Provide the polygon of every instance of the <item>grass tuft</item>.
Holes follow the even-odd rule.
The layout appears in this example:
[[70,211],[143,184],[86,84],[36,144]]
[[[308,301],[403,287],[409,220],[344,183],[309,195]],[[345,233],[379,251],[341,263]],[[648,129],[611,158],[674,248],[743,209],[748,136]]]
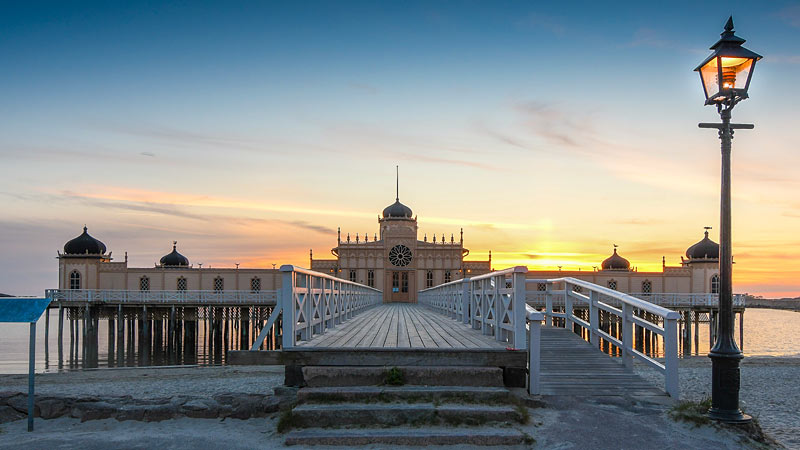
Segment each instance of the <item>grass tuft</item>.
[[281,413],[281,415],[277,424],[277,429],[278,433],[283,433],[288,431],[293,428],[297,428],[301,425],[298,417],[293,415],[293,409],[287,409]]
[[672,407],[668,413],[673,420],[686,422],[691,424],[695,427],[707,425],[712,423],[707,414],[711,406],[711,397],[707,397],[698,402],[692,401],[683,401]]
[[384,376],[384,384],[387,385],[397,386],[405,384],[404,376],[401,370],[397,367],[393,367],[385,371]]

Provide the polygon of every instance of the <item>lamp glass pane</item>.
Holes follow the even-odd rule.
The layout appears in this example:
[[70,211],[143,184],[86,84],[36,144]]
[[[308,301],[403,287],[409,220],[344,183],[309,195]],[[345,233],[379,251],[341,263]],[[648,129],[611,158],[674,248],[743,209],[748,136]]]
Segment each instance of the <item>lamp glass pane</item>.
[[718,58],[713,58],[700,68],[700,72],[705,90],[706,97],[710,99],[720,91],[718,79]]
[[[753,64],[753,59],[749,58],[729,57],[721,56],[721,62],[723,73],[724,84],[725,88],[745,89],[748,77]],[[730,80],[734,80],[730,86],[725,83],[730,83]]]

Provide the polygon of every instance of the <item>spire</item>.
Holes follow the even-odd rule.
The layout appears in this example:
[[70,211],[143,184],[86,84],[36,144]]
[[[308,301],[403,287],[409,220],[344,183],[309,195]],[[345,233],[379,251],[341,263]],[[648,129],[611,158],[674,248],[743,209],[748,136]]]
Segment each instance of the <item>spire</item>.
[[732,16],[729,16],[729,18],[724,27],[725,32],[733,32],[734,30],[734,26]]
[[396,168],[396,201],[399,201],[399,165],[397,165]]
[[705,237],[708,238],[709,233],[708,229],[709,230],[713,228],[709,226],[705,226],[707,227],[704,227],[705,233]]
[[460,243],[463,244],[463,228],[461,228],[460,231]]
[[176,250],[177,241],[175,239],[173,242],[173,250]]

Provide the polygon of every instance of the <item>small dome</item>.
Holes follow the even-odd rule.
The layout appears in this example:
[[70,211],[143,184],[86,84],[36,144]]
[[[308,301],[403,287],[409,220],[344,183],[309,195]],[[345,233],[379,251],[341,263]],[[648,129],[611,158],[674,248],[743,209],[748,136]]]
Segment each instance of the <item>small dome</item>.
[[106,248],[105,244],[89,235],[86,226],[83,227],[83,233],[79,236],[67,242],[64,246],[64,253],[68,255],[91,255],[96,256],[105,254]]
[[685,255],[690,259],[695,260],[703,259],[712,260],[719,260],[719,245],[708,238],[709,233],[707,229],[706,229],[704,238],[700,241],[688,248]]
[[168,267],[184,267],[189,266],[189,261],[186,257],[179,253],[176,249],[177,241],[173,241],[173,248],[172,252],[164,256],[160,260],[161,266]]
[[630,270],[630,262],[626,259],[618,255],[617,251],[615,246],[614,250],[613,255],[603,261],[601,265],[602,270]]
[[413,214],[412,210],[408,207],[399,202],[399,197],[395,203],[387,207],[383,210],[383,217],[386,218],[392,217],[393,218],[411,218]]

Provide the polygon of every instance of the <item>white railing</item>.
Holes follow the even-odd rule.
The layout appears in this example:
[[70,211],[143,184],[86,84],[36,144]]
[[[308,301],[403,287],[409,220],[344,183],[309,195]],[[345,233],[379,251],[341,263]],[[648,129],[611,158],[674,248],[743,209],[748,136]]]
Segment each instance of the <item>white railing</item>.
[[418,297],[418,302],[452,318],[470,326],[486,335],[493,335],[497,341],[508,343],[509,348],[528,349],[528,362],[529,372],[528,389],[531,394],[540,394],[540,327],[545,315],[525,304],[526,284],[525,277],[528,269],[522,265],[504,270],[454,281],[420,291]]
[[145,304],[149,305],[156,304],[231,305],[262,305],[271,306],[277,304],[277,291],[273,290],[254,291],[232,290],[215,291],[211,290],[150,290],[146,291],[136,290],[88,290],[48,289],[45,296],[51,299],[53,305],[73,303],[108,304]]
[[[670,308],[718,308],[719,294],[701,293],[628,293],[628,295],[647,301],[649,303]],[[545,307],[546,291],[529,290],[527,294],[527,304],[537,307]],[[733,294],[733,307],[745,307],[745,294]],[[619,304],[614,298],[610,298],[601,297],[602,300],[614,306],[619,306]],[[563,299],[554,299],[554,305],[559,306],[563,306]],[[543,283],[541,280],[536,283]]]
[[[555,279],[529,279],[525,281],[536,290],[540,282],[546,284],[547,291],[533,291],[538,295],[545,294],[545,326],[552,326],[554,317],[562,318],[566,329],[572,329],[574,325],[579,325],[588,331],[590,342],[597,345],[601,338],[611,343],[621,350],[623,363],[627,369],[632,369],[634,357],[664,374],[665,380],[665,391],[676,400],[679,396],[678,371],[678,345],[677,322],[680,316],[678,312],[667,309],[644,300],[578,279],[568,277]],[[662,337],[664,342],[664,364],[632,347],[634,325],[650,331]],[[600,328],[599,310],[621,317],[620,340]],[[663,327],[634,315],[634,309],[652,314],[663,319]],[[588,322],[574,314],[575,301],[585,306],[589,313]],[[558,298],[565,309],[563,313],[555,312],[553,308]]]
[[[283,274],[279,305],[283,315],[283,349],[295,347],[298,341],[307,341],[334,328],[365,309],[382,303],[382,292],[371,287],[291,265],[284,265],[280,269]],[[261,335],[254,344],[254,348],[258,348],[262,339]],[[269,331],[270,321],[264,329]]]
[[479,330],[485,335],[494,336],[495,340],[507,343],[510,348],[527,349],[526,329],[525,282],[526,266],[518,266],[512,268],[452,282],[419,291],[418,302],[469,325],[474,329]]

